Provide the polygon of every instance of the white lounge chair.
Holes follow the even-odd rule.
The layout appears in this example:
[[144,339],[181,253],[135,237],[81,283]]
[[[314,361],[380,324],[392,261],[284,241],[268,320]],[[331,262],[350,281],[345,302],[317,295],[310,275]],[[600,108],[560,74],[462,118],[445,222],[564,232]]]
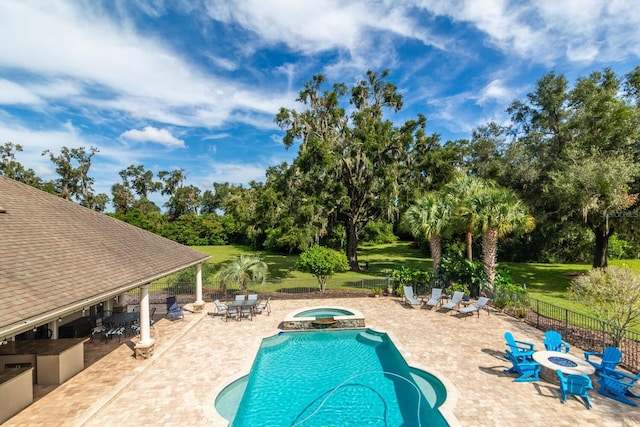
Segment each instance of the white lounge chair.
[[473,314],[473,312],[477,312],[479,317],[480,310],[485,307],[485,306],[489,300],[489,298],[485,297],[480,297],[476,302],[474,305],[462,308],[458,308],[458,312],[462,313],[463,314],[469,314],[469,313]]
[[413,291],[413,287],[411,286],[405,286],[403,287],[404,291],[404,299],[409,305],[414,306],[418,306],[418,308],[421,304],[421,301],[416,298]]
[[453,295],[452,300],[442,305],[442,308],[446,309],[448,311],[458,307],[462,300],[464,296],[464,292],[460,291],[456,291]]
[[432,288],[431,292],[431,296],[429,300],[425,302],[425,304],[423,305],[430,307],[434,307],[441,303],[442,289],[440,288]]

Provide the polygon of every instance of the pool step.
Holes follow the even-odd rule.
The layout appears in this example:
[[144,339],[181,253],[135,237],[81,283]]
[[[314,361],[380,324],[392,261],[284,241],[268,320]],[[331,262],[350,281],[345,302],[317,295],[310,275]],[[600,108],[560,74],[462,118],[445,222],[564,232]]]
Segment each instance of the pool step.
[[384,342],[383,337],[369,333],[365,331],[364,331],[360,333],[359,333],[356,338],[359,342],[370,345],[376,347],[383,344]]

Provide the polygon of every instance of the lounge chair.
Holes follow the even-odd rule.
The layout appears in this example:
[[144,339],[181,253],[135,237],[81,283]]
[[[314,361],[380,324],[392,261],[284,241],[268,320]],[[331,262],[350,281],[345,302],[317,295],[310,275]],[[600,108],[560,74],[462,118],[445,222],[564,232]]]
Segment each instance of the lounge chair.
[[[605,348],[603,352],[584,352],[584,356],[586,361],[592,365],[596,369],[596,373],[607,370],[614,370],[621,360],[622,354],[620,350],[616,347],[610,347]],[[592,357],[596,357],[600,358],[600,362],[594,361],[596,360],[591,360]]]
[[507,331],[504,335],[506,343],[508,347],[507,352],[509,352],[516,356],[518,359],[527,360],[532,360],[533,353],[535,352],[533,343],[526,342],[517,340],[514,339],[512,333]]
[[505,356],[512,364],[511,368],[503,371],[507,373],[516,373],[520,375],[513,382],[531,382],[539,380],[539,374],[541,366],[538,362],[526,359],[522,359],[509,351],[506,351]]
[[442,302],[441,298],[442,294],[442,289],[440,288],[432,288],[431,292],[431,296],[429,300],[424,303],[425,306],[430,307],[435,307]]
[[418,308],[421,304],[421,301],[420,301],[415,297],[412,286],[403,286],[404,292],[404,301],[406,302],[413,307],[418,306]]
[[639,398],[640,397],[630,390],[634,385],[640,376],[640,372],[634,376],[627,374],[621,371],[611,370],[602,370],[598,376],[598,381],[600,386],[598,392],[607,397],[632,406],[638,406],[636,402],[632,401],[629,397]]
[[479,297],[475,304],[474,305],[462,308],[458,308],[458,312],[462,314],[473,314],[473,312],[477,312],[479,318],[479,316],[480,310],[485,307],[485,306],[489,300],[489,298],[485,297]]
[[442,308],[448,311],[458,307],[464,297],[464,292],[460,291],[456,291],[453,295],[451,300],[448,302],[442,305],[441,309]]
[[584,398],[587,408],[591,409],[592,405],[587,391],[593,389],[593,385],[589,376],[585,374],[570,374],[566,376],[563,375],[562,371],[556,370],[560,383],[560,391],[563,402],[567,402],[567,394],[571,394]]
[[167,313],[167,317],[171,318],[172,320],[180,318],[180,319],[184,319],[184,314],[178,305],[177,301],[175,296],[171,296],[166,298]]
[[570,347],[567,343],[562,340],[562,336],[558,331],[550,330],[545,333],[545,337],[543,342],[546,350],[551,351],[555,351],[560,352],[569,353]]

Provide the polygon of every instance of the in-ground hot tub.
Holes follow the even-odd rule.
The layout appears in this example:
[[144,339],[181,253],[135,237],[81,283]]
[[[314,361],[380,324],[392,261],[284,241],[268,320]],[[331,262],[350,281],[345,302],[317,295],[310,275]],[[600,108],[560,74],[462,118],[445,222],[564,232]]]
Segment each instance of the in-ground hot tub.
[[317,306],[303,308],[292,312],[287,315],[283,321],[283,330],[290,330],[323,329],[327,328],[354,328],[365,327],[365,323],[363,314],[356,310],[348,308],[332,306]]

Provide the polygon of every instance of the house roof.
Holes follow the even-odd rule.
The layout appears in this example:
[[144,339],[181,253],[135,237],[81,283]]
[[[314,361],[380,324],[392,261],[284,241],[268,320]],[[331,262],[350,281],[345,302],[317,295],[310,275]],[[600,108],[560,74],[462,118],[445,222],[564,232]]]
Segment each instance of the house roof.
[[66,308],[70,309],[101,296],[109,297],[202,262],[210,256],[167,239],[6,177],[0,176],[0,281],[0,335],[22,324],[26,324]]

